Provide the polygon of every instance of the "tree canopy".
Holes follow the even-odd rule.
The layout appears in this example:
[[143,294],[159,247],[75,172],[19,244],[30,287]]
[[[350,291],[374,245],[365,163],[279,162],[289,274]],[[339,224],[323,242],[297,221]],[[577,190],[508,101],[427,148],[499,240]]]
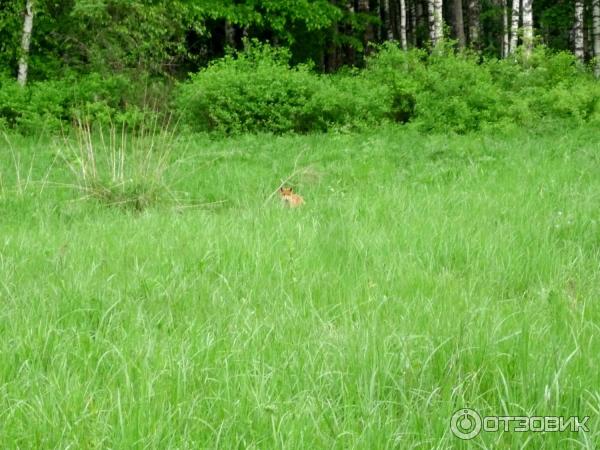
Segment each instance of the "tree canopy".
[[[205,65],[211,60],[224,55],[228,48],[241,49],[245,38],[254,38],[290,48],[293,63],[312,62],[320,71],[334,71],[345,65],[360,65],[369,50],[367,44],[393,39],[400,41],[400,8],[404,5],[404,32],[408,33],[408,46],[425,48],[430,42],[427,2],[420,0],[353,0],[150,0],[36,0],[34,4],[35,16],[30,55],[30,78],[35,79],[50,79],[71,71],[77,73],[142,71],[149,74],[180,77]],[[483,56],[503,56],[502,35],[507,32],[503,17],[510,14],[511,5],[499,0],[469,1],[457,9],[448,0],[443,6],[443,19],[446,37],[457,38],[457,23],[462,24],[462,17],[456,18],[456,10],[465,12],[465,33],[469,44]],[[563,0],[536,0],[533,4],[534,29],[538,40],[553,49],[564,50],[573,48],[574,4]],[[15,75],[20,54],[24,0],[3,1],[0,7],[0,66],[7,76]],[[586,59],[593,56],[591,32],[592,22],[591,5],[586,5],[588,11],[584,22]],[[482,31],[474,37],[473,23]]]

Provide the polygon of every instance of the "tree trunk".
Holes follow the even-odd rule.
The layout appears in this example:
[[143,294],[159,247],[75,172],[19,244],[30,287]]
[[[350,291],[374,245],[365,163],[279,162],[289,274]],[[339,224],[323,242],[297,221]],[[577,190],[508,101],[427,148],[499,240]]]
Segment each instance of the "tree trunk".
[[398,7],[397,0],[389,0],[389,14],[390,30],[391,38],[389,39],[399,40],[398,17]]
[[411,24],[410,31],[410,40],[413,47],[417,47],[417,11],[416,0],[406,0],[409,1],[410,23]]
[[383,0],[383,10],[384,18],[383,22],[384,30],[384,35],[387,40],[394,40],[393,28],[392,26],[393,24],[391,16],[390,0]]
[[454,30],[458,45],[461,50],[465,48],[466,44],[466,39],[464,29],[464,22],[462,4],[462,0],[454,0],[453,4],[454,26]]
[[479,0],[469,0],[469,40],[471,48],[478,48],[480,39],[480,7]]
[[[356,52],[353,46],[347,44],[342,47],[341,64],[353,65],[355,61],[356,57]],[[350,16],[353,16],[355,13],[354,0],[347,0],[346,4],[346,8]],[[341,30],[343,34],[354,34],[353,26],[350,24],[346,26]],[[355,18],[351,18],[351,22],[353,22]]]
[[511,35],[509,53],[511,54],[515,52],[517,48],[518,42],[519,21],[520,13],[520,0],[512,0],[512,7],[511,30]]
[[28,73],[28,64],[31,36],[33,25],[33,0],[26,0],[23,29],[22,34],[21,51],[21,55],[19,59],[17,81],[22,86],[26,85]]
[[503,33],[502,40],[502,46],[501,55],[504,59],[509,53],[509,30],[508,21],[507,4],[507,0],[501,0],[502,14]]
[[[584,50],[585,58],[593,58],[593,40],[592,21],[588,20],[583,20],[584,26]],[[593,19],[592,5],[590,4],[585,6],[584,13],[584,17],[592,17]]]
[[532,4],[533,0],[523,0],[523,38],[524,54],[526,58],[530,56],[533,46],[533,27]]
[[444,37],[444,33],[443,10],[443,0],[436,0],[435,5],[436,3],[436,22],[437,38],[438,42],[442,41]]
[[574,29],[573,27],[574,35],[574,53],[577,58],[580,62],[583,62],[585,57],[584,50],[584,28],[583,24],[584,16],[584,5],[583,0],[575,0],[575,6]]
[[330,41],[328,41],[324,55],[324,65],[325,71],[329,73],[333,72],[338,69],[340,65],[341,65],[339,61],[340,49],[338,46],[339,25],[336,21],[333,26],[332,34],[333,35]]
[[235,48],[235,30],[232,24],[227,20],[226,20],[224,25],[225,45],[226,47],[230,47]]
[[425,29],[426,25],[426,16],[424,10],[424,5],[422,0],[414,0],[415,4],[417,21],[417,25],[415,30],[415,34],[416,44],[423,44],[420,39],[419,30]]
[[[384,31],[381,25],[379,26],[373,28],[375,28],[374,33],[375,38],[378,43],[382,41],[382,37],[385,36]],[[378,1],[377,4],[376,8],[377,18],[381,21],[379,22],[384,23],[382,20],[382,9],[381,1]]]
[[596,77],[600,77],[600,0],[593,0],[593,24],[594,46],[595,68],[595,73]]
[[[366,55],[368,52],[368,46],[369,42],[374,42],[374,31],[373,27],[371,23],[367,23],[366,27],[364,31],[363,39],[364,51]],[[368,14],[370,13],[370,9],[369,0],[358,0],[357,5],[357,10],[359,13]]]
[[435,47],[440,43],[443,38],[443,0],[429,0],[429,8],[431,16],[430,20],[430,24],[432,28],[432,46]]
[[435,18],[435,7],[434,2],[437,0],[427,0],[428,12],[428,23],[430,38],[432,45],[434,46],[436,41]]
[[407,49],[407,27],[406,0],[400,0],[399,3],[400,3],[399,7],[400,11],[400,23],[399,27],[400,33],[400,40],[402,49],[405,50]]

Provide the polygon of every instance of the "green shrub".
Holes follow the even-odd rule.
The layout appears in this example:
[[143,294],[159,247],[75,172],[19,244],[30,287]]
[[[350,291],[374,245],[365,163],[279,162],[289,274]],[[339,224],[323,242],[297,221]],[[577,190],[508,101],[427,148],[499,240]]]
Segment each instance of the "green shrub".
[[130,128],[138,127],[156,115],[147,113],[174,104],[183,125],[191,130],[226,135],[250,132],[269,132],[273,133],[326,131],[333,128],[356,129],[373,126],[386,121],[401,123],[411,122],[424,131],[464,133],[499,124],[528,125],[540,120],[597,121],[599,116],[600,88],[593,76],[568,52],[553,53],[543,47],[536,48],[527,60],[520,52],[504,60],[483,60],[470,52],[456,53],[449,45],[430,54],[418,49],[403,51],[394,43],[384,44],[368,59],[365,70],[345,69],[334,75],[319,75],[306,65],[290,66],[288,50],[254,42],[246,42],[246,50],[217,60],[179,85],[171,102],[169,85],[165,82],[153,82],[141,76],[134,79],[124,75],[105,77],[95,74],[79,77],[71,76],[59,81],[32,82],[23,90],[14,80],[0,77],[0,125],[28,133],[41,130],[56,131],[77,119],[92,122],[124,124]]
[[362,76],[363,80],[370,81],[372,85],[378,86],[380,90],[378,101],[386,103],[388,109],[387,114],[392,121],[402,123],[415,119],[417,100],[418,94],[423,91],[426,74],[427,51],[420,49],[415,49],[408,51],[402,51],[395,43],[387,43],[379,47],[375,55],[367,59],[367,67]]
[[42,130],[57,132],[77,119],[93,122],[109,123],[114,122],[130,126],[137,126],[149,117],[148,111],[143,110],[143,106],[149,106],[153,111],[157,105],[144,105],[146,98],[140,98],[138,85],[124,75],[117,75],[109,77],[103,77],[98,74],[92,74],[82,77],[68,76],[61,80],[37,81],[30,83],[24,88],[18,85],[14,79],[0,78],[0,124],[17,130],[25,134],[38,133]]
[[467,53],[459,54],[445,50],[428,55],[421,50],[403,51],[393,44],[388,44],[381,47],[377,53],[369,59],[364,76],[390,88],[392,107],[396,121],[408,120],[415,123],[424,131],[450,131],[462,133],[505,122],[527,124],[540,119],[550,119],[582,121],[596,117],[600,96],[598,84],[589,73],[585,73],[572,55],[564,52],[552,53],[542,47],[537,48],[529,59],[525,60],[521,55],[503,60],[490,60],[480,63],[478,57]]
[[6,77],[0,77],[0,119],[5,126],[14,128],[27,106],[27,92],[19,86],[15,80],[9,79]]
[[211,131],[223,134],[232,134],[244,132],[270,132],[274,133],[324,131],[334,126],[358,126],[384,120],[389,107],[379,99],[381,92],[387,90],[354,72],[349,75],[328,76],[315,74],[306,66],[289,67],[289,52],[253,42],[249,44],[246,51],[225,57],[212,63],[209,67],[192,76],[188,82],[181,85],[176,98],[176,103],[181,112],[184,123],[196,131]]
[[315,91],[314,80],[306,67],[290,69],[286,62],[287,55],[284,50],[277,50],[267,46],[257,46],[236,56],[230,55],[216,61],[206,69],[192,76],[191,81],[181,86],[177,100],[178,105],[182,108],[184,120],[195,131],[215,131],[227,134],[231,134],[249,131],[265,131],[280,132],[296,129],[303,106]]

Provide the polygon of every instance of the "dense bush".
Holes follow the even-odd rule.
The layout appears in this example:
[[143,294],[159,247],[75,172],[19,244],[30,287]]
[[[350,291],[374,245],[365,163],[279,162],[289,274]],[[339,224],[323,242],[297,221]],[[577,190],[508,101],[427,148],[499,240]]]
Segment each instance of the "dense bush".
[[194,76],[178,90],[177,104],[183,113],[183,121],[194,130],[227,133],[266,131],[278,133],[290,131],[305,132],[326,130],[334,126],[358,127],[388,121],[411,122],[424,131],[449,131],[464,133],[489,125],[509,122],[524,125],[546,118],[557,119],[590,120],[598,115],[600,88],[590,74],[581,69],[572,55],[565,53],[554,54],[540,46],[526,62],[519,56],[513,59],[480,61],[478,57],[469,53],[457,54],[450,48],[440,49],[432,54],[417,49],[406,52],[391,43],[380,47],[378,52],[368,60],[366,70],[349,70],[333,76],[317,75],[304,66],[290,67],[287,62],[288,53],[265,46],[251,46],[247,52],[225,57]]
[[[148,82],[134,83],[127,77],[123,75],[103,77],[97,74],[92,74],[82,77],[69,76],[61,80],[30,82],[26,88],[20,87],[15,80],[0,76],[0,126],[13,128],[24,133],[38,132],[42,130],[54,133],[78,119],[94,122],[107,122],[112,121],[129,125],[137,125],[147,115],[142,110],[146,105],[155,110],[155,105],[148,102],[148,98],[154,98],[156,104],[156,88]],[[140,88],[140,84],[146,88]]]
[[449,47],[429,54],[423,50],[402,51],[393,43],[382,46],[369,58],[365,69],[348,69],[333,75],[316,74],[308,65],[290,66],[288,50],[249,42],[245,51],[225,56],[179,85],[172,103],[169,98],[170,89],[146,82],[134,82],[123,74],[104,78],[96,75],[54,81],[32,82],[24,90],[12,80],[0,77],[0,126],[12,127],[24,132],[45,130],[54,131],[80,117],[103,122],[110,121],[135,125],[145,120],[144,105],[153,107],[173,105],[182,125],[188,129],[227,135],[248,132],[271,132],[275,133],[324,131],[338,127],[349,129],[373,126],[388,121],[413,124],[423,131],[464,133],[484,127],[507,123],[529,125],[541,120],[600,121],[600,84],[567,53],[552,53],[540,46],[526,61],[519,55],[509,59],[480,61],[478,56],[467,53],[457,54]]
[[416,105],[409,119],[423,130],[465,132],[478,129],[487,125],[508,122],[527,125],[541,119],[565,119],[588,120],[595,117],[599,112],[600,86],[591,75],[580,67],[572,55],[564,52],[552,53],[543,47],[538,47],[530,58],[525,61],[522,57],[502,60],[493,59],[480,63],[475,55],[461,54],[443,50],[429,55],[420,50],[403,52],[394,45],[390,44],[382,47],[370,60],[364,77],[374,77],[382,84],[387,84],[392,92],[396,92],[400,86],[404,96],[412,99]]
[[290,131],[303,132],[328,129],[331,125],[345,125],[358,126],[378,121],[385,111],[385,104],[376,99],[381,88],[355,74],[344,76],[330,76],[314,74],[307,66],[290,67],[288,62],[290,56],[286,49],[275,49],[255,42],[244,52],[234,55],[229,55],[213,63],[206,69],[192,76],[190,81],[181,86],[177,95],[176,102],[186,124],[195,131],[214,131],[227,134],[243,132],[267,131],[277,133]]

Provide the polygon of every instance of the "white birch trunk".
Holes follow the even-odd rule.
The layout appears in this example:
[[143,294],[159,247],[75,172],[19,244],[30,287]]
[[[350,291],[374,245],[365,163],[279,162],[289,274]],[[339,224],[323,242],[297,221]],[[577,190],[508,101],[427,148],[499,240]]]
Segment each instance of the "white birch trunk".
[[443,0],[434,0],[433,5],[434,3],[434,40],[433,44],[435,48],[443,38]]
[[520,0],[512,0],[512,7],[511,30],[511,34],[509,52],[511,54],[515,52],[517,48],[518,42],[519,23],[520,11]]
[[595,73],[596,77],[600,77],[600,0],[593,0],[593,31],[594,41],[593,47],[595,60]]
[[574,29],[573,27],[574,35],[574,53],[577,59],[581,62],[583,62],[585,57],[584,50],[584,29],[583,25],[584,13],[584,5],[583,0],[575,0],[575,6]]
[[400,0],[400,27],[399,25],[401,46],[403,50],[407,50],[407,23],[406,4],[406,0]]
[[436,0],[427,0],[428,12],[428,24],[430,36],[430,39],[432,43],[432,45],[435,45],[436,38],[435,29],[435,8],[434,1]]
[[502,47],[501,55],[504,59],[508,55],[509,51],[509,28],[508,21],[507,4],[507,0],[501,0],[503,28]]
[[533,46],[533,25],[532,6],[533,0],[523,0],[523,38],[524,54],[526,58],[530,56]]
[[33,0],[26,0],[26,4],[24,18],[21,46],[21,54],[18,65],[18,74],[17,81],[22,86],[26,85],[28,73],[28,66],[29,54],[33,24]]

